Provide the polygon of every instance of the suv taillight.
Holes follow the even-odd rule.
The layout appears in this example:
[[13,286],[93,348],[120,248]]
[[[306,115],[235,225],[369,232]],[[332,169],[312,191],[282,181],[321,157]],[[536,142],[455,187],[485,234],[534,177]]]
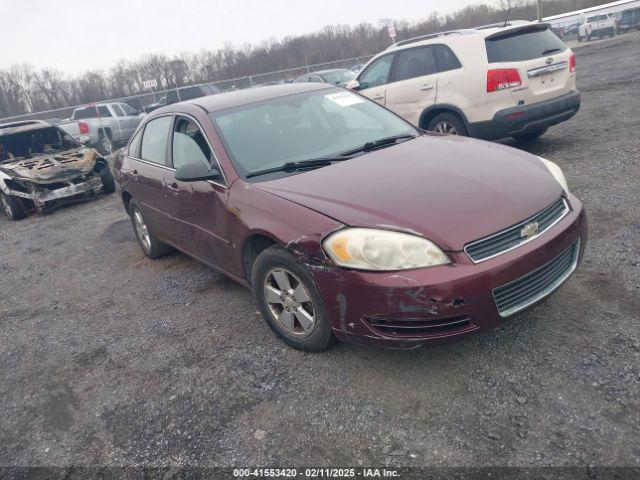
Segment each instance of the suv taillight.
[[492,70],[488,70],[487,77],[487,92],[492,92],[517,87],[522,85],[521,77],[517,69],[494,69]]
[[576,64],[576,57],[575,53],[572,53],[569,60],[569,64],[570,72],[575,72]]
[[78,123],[79,129],[81,134],[88,134],[89,132],[89,127],[87,123],[85,122],[80,122]]

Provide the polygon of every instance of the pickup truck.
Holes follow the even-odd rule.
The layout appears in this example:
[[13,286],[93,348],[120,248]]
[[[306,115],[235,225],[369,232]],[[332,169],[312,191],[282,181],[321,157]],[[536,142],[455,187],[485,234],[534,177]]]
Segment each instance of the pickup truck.
[[607,35],[612,38],[617,32],[617,20],[613,15],[607,14],[600,14],[583,19],[578,30],[578,42],[585,40],[590,41],[593,37],[602,38]]
[[145,114],[140,114],[128,104],[122,103],[99,103],[76,108],[68,121],[57,123],[57,126],[65,131],[82,143],[88,146],[95,147],[103,154],[109,155],[116,149],[124,145],[135,131]]

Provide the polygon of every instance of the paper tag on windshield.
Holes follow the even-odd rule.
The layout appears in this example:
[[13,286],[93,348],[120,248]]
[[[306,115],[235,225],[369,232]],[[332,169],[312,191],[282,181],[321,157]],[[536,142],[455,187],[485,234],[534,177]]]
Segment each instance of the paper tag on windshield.
[[355,95],[348,92],[341,92],[327,95],[324,97],[342,107],[352,106],[357,104],[364,103],[364,100]]

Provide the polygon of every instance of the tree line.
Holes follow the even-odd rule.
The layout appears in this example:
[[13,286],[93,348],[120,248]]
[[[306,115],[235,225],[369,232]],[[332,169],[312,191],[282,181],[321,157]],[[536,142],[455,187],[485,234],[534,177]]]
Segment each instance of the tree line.
[[[17,64],[0,71],[0,118],[94,102],[112,98],[121,98],[143,93],[143,80],[155,79],[160,90],[200,83],[211,82],[349,58],[371,55],[388,47],[390,42],[387,31],[387,24],[394,23],[398,33],[397,40],[451,29],[464,28],[504,21],[506,5],[512,8],[508,18],[533,20],[537,17],[536,5],[522,0],[502,0],[497,4],[475,4],[445,15],[434,12],[428,17],[419,21],[383,19],[376,25],[365,23],[353,26],[345,25],[326,26],[319,31],[299,36],[290,36],[280,40],[267,40],[255,45],[235,47],[229,43],[219,50],[205,50],[199,53],[182,53],[176,56],[158,55],[146,55],[135,61],[121,61],[110,69],[88,71],[78,76],[70,77],[57,70],[45,68],[38,70],[28,63]],[[549,16],[605,3],[601,0],[552,0],[544,3],[544,15]]]

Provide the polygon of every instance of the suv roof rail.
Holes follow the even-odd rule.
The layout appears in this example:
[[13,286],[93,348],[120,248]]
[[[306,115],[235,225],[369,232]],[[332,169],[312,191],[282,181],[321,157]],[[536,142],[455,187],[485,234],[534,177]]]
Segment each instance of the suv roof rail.
[[423,35],[415,37],[392,44],[388,49],[413,43],[439,37],[453,35],[461,35],[474,33],[472,29],[460,29],[454,30],[446,31]]
[[474,27],[475,30],[481,30],[493,28],[506,27],[525,25],[525,24],[532,23],[525,20],[512,20],[514,21],[500,22]]

